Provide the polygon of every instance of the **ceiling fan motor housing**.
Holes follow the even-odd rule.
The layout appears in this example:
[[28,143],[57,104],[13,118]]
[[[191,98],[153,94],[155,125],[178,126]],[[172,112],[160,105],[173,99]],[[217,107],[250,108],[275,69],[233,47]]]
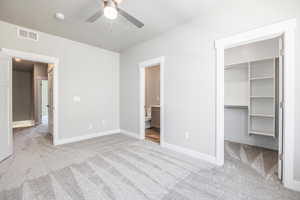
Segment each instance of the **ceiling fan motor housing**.
[[108,1],[104,1],[104,16],[109,19],[112,20],[116,19],[118,16],[118,12],[117,3],[113,0],[106,0]]
[[116,1],[112,0],[104,0],[104,8],[107,7],[111,7],[117,9],[117,5],[118,3]]

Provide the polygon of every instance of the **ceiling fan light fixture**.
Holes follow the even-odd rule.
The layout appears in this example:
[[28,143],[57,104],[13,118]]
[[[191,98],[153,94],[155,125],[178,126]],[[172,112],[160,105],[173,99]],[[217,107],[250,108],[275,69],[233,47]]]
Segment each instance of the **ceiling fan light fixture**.
[[109,19],[112,20],[116,19],[118,16],[118,12],[116,8],[116,4],[112,1],[110,0],[105,3],[104,12],[104,16]]
[[96,12],[89,18],[86,21],[86,22],[93,23],[103,16],[108,19],[113,20],[115,20],[118,16],[119,15],[123,17],[129,22],[135,26],[139,28],[140,28],[144,27],[144,23],[139,20],[124,10],[119,7],[119,4],[124,0],[102,0],[103,3],[100,9]]

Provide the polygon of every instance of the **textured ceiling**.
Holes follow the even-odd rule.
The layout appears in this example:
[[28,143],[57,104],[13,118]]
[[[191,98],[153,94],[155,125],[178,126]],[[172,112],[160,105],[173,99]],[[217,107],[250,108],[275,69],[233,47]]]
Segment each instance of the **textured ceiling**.
[[[114,21],[107,20],[103,17],[93,24],[87,23],[84,21],[101,7],[101,0],[0,0],[0,20],[48,33],[96,46],[115,51],[120,51],[140,42],[148,40],[198,15],[216,4],[218,0],[164,0],[160,1],[146,0],[124,0],[120,7],[122,8],[145,23],[145,27],[140,30],[121,17]],[[56,12],[63,12],[65,16],[65,21],[59,21],[54,18]]]

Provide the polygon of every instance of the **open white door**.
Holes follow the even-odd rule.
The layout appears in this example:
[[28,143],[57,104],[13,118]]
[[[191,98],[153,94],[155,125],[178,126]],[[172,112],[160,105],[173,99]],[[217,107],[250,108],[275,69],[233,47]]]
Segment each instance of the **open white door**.
[[37,97],[38,101],[37,100],[38,119],[36,123],[37,124],[41,124],[42,122],[42,80],[37,80],[38,84],[37,85],[37,95],[36,93]]
[[53,67],[48,73],[48,125],[50,134],[54,135],[53,134],[53,113],[54,109],[53,100]]
[[281,37],[279,40],[279,47],[280,53],[279,51],[278,71],[277,69],[278,74],[277,79],[278,77],[278,109],[277,107],[278,113],[278,119],[277,117],[278,123],[278,139],[279,143],[278,154],[278,177],[281,181],[282,180],[283,172],[283,158],[284,154],[283,149],[283,120],[284,114],[283,116],[284,111],[283,86],[283,69],[284,49],[283,40]]
[[12,122],[12,108],[11,104],[12,98],[11,100],[12,94],[12,86],[11,77],[12,62],[11,57],[8,56],[0,52],[0,162],[2,161],[13,154],[13,145]]

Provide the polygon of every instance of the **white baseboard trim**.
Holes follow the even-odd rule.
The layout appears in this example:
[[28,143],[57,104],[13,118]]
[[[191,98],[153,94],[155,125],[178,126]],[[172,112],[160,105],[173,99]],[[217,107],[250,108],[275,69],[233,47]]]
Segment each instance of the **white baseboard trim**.
[[142,140],[142,139],[139,134],[132,132],[122,129],[121,130],[120,132],[130,137],[132,137],[136,139]]
[[[166,143],[162,141],[161,142],[161,146],[164,148],[166,148],[174,151],[180,153],[185,154],[192,157],[217,165],[218,165],[216,158],[212,156],[198,152],[182,147],[175,145]],[[139,134],[122,129],[121,128],[121,133],[126,135],[130,137],[132,137],[136,139],[142,140],[145,138],[142,138]]]
[[163,142],[163,147],[177,152],[180,153],[196,158],[213,164],[216,165],[218,165],[216,158],[212,156],[205,154],[192,150],[186,148],[171,144]]
[[86,140],[99,137],[109,135],[116,134],[120,133],[120,129],[116,129],[114,130],[106,131],[104,132],[91,134],[87,135],[79,136],[71,138],[63,139],[58,139],[56,140],[54,145],[61,145],[66,144],[73,143]]
[[35,121],[33,120],[27,120],[23,121],[14,121],[13,124],[13,128],[23,128],[35,126]]

